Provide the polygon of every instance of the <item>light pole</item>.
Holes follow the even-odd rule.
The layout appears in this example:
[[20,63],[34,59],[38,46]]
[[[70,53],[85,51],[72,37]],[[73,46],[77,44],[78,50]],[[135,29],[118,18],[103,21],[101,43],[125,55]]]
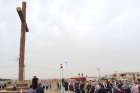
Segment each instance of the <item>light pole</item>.
[[101,76],[100,72],[100,68],[97,68],[98,74],[98,78],[100,81]]
[[60,64],[60,86],[61,90],[60,88],[60,93],[63,93],[63,81],[62,83],[63,75],[63,64]]

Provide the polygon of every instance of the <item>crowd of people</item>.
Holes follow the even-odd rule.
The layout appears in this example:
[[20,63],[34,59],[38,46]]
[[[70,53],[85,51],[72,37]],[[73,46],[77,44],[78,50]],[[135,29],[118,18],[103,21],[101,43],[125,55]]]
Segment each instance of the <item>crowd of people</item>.
[[6,89],[6,82],[2,81],[0,81],[0,90],[2,90]]
[[[132,81],[126,80],[113,80],[109,79],[99,80],[90,81],[92,80],[87,81],[85,80],[76,80],[72,81],[68,79],[63,79],[59,81],[57,85],[58,91],[58,92],[65,93],[69,93],[67,92],[71,91],[75,93],[140,93],[140,80],[130,80]],[[55,87],[50,85],[53,85],[51,84],[52,82],[45,81],[43,82],[39,82],[39,80],[35,75],[32,80],[32,82],[29,89],[28,88],[27,93],[43,93],[49,89],[47,88]],[[1,86],[0,88],[2,88],[5,86]],[[0,85],[4,85],[2,84],[0,83]],[[54,83],[53,84],[54,86]]]
[[122,80],[124,81],[120,80],[106,80],[90,81],[80,81],[70,82],[67,80],[62,80],[62,86],[64,87],[65,91],[65,93],[68,91],[72,91],[76,93],[140,93],[140,81],[134,81]]

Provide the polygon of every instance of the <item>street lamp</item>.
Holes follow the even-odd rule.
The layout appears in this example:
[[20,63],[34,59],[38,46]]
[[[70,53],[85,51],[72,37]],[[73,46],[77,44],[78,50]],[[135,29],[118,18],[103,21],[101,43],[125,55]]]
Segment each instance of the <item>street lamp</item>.
[[101,68],[97,68],[98,75],[98,79],[100,79],[101,78],[100,69]]
[[61,90],[60,89],[61,93],[63,93],[63,89],[64,91],[63,86],[63,81],[62,83],[63,77],[63,64],[60,64],[60,84],[61,88],[60,86]]

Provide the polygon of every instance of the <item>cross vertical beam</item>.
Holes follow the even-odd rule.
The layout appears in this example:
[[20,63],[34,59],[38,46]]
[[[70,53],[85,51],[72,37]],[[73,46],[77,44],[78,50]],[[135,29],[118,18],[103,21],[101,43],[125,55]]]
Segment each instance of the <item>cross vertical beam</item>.
[[28,28],[26,22],[26,2],[22,2],[22,9],[19,7],[17,7],[17,11],[21,21],[21,31],[20,42],[20,46],[19,61],[19,72],[18,76],[19,74],[18,79],[19,81],[23,81],[25,76],[24,75],[25,71],[24,73],[24,65],[25,51],[25,42],[26,32],[28,32]]
[[[24,26],[25,22],[23,23],[22,21],[21,24],[21,31],[20,44],[20,52],[19,65],[19,81],[23,81],[24,79],[24,64],[25,50],[25,26]],[[22,15],[25,20],[26,14],[26,2],[22,2],[22,12],[23,14]]]

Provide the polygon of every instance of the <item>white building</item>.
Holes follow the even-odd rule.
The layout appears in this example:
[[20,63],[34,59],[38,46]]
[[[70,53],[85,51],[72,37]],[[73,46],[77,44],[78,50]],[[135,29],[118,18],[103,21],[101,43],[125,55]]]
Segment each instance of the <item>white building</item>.
[[136,79],[134,80],[140,79],[140,72],[125,72],[123,73],[115,73],[111,75],[112,78],[119,79],[124,79],[132,80]]

